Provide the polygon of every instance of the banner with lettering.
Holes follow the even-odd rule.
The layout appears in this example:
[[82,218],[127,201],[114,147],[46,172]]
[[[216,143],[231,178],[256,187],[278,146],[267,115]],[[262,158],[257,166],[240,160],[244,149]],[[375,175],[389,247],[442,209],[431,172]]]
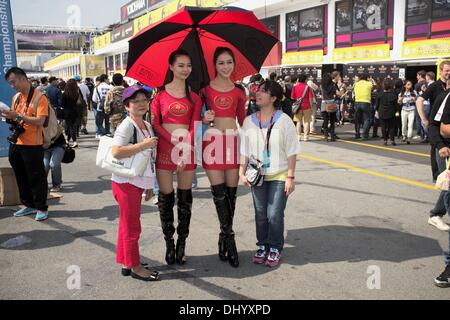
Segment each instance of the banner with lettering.
[[[0,101],[9,106],[11,105],[12,98],[15,93],[4,78],[7,71],[12,67],[16,66],[16,55],[14,35],[10,0],[0,0],[0,40],[1,38],[0,45],[1,49],[0,56]],[[0,121],[0,157],[4,157],[8,156],[9,144],[6,139],[10,132],[7,123],[4,121]]]

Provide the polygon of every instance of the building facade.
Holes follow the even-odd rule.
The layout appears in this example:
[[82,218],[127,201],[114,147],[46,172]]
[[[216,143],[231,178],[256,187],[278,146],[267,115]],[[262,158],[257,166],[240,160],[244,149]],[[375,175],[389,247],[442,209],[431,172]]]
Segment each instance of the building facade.
[[[104,63],[104,71],[110,74],[117,72],[125,73],[128,55],[128,40],[148,25],[159,21],[185,5],[208,7],[226,5],[230,5],[254,11],[256,15],[281,42],[272,50],[261,71],[264,76],[273,71],[286,75],[291,74],[306,73],[316,80],[320,80],[323,73],[335,70],[342,71],[346,82],[351,83],[353,76],[359,73],[367,73],[374,78],[407,78],[415,81],[415,73],[420,69],[437,72],[436,63],[441,59],[450,57],[450,2],[434,0],[324,0],[320,1],[294,0],[243,0],[239,1],[197,0],[179,0],[166,3],[158,1],[156,10],[149,6],[150,10],[132,19],[123,19],[124,23],[112,31],[94,39],[92,47],[96,56],[102,56]],[[51,67],[48,71],[52,72],[61,67],[77,68],[62,62]],[[138,9],[139,5],[132,8]]]

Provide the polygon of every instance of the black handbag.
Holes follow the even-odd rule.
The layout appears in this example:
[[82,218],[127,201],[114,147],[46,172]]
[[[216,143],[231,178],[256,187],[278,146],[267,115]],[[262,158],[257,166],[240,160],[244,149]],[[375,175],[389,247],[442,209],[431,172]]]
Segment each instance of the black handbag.
[[75,150],[72,148],[67,144],[64,147],[64,154],[63,158],[61,162],[64,163],[71,163],[74,161],[75,157]]

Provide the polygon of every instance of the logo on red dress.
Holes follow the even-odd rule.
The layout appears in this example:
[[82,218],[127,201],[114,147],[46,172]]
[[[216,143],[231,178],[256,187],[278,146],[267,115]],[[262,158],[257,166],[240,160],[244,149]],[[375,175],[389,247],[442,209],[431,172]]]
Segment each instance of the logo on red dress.
[[174,103],[170,104],[168,108],[170,113],[176,116],[183,116],[187,114],[188,110],[188,106],[180,102],[172,102]]
[[229,96],[223,95],[219,95],[214,99],[214,103],[217,108],[222,110],[226,110],[232,107],[233,103],[233,98]]

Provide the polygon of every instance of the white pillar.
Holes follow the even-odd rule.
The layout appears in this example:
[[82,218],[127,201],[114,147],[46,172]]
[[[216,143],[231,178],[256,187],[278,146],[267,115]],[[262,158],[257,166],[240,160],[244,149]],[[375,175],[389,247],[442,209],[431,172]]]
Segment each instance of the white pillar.
[[328,37],[327,41],[328,53],[324,58],[324,64],[331,64],[332,62],[332,55],[335,45],[335,4],[336,2],[337,1],[333,0],[328,2],[328,28],[327,37]]
[[395,0],[394,5],[394,9],[393,32],[393,49],[391,52],[391,59],[395,61],[402,58],[402,47],[405,37],[406,12],[406,0]]
[[282,53],[286,53],[286,13],[282,13],[281,15],[280,13],[279,26],[279,39],[282,43]]

